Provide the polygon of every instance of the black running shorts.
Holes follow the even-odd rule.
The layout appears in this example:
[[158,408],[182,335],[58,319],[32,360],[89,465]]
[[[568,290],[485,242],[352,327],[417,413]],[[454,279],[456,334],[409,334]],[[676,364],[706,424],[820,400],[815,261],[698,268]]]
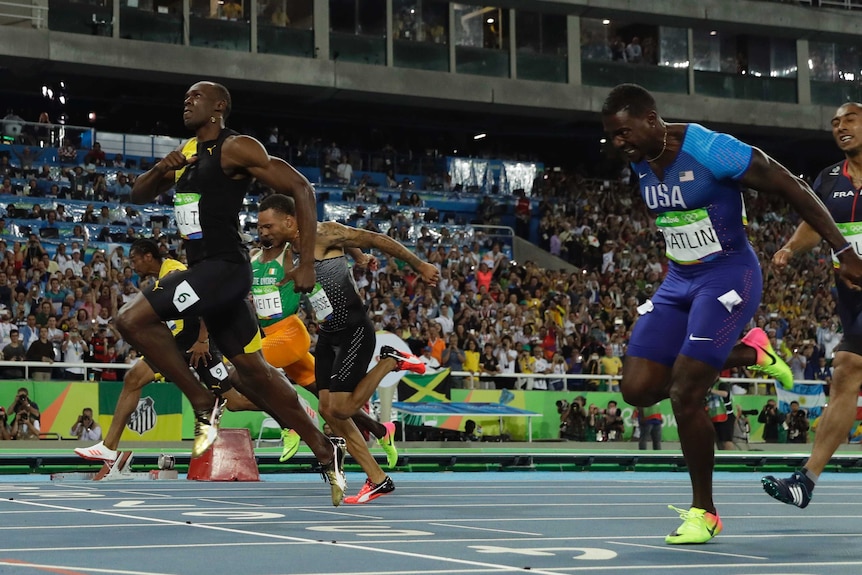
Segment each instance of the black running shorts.
[[315,375],[318,389],[326,389],[332,392],[343,392],[352,393],[366,374],[376,346],[376,337],[374,327],[370,319],[364,317],[361,322],[354,323],[342,330],[331,332],[320,331],[315,350]]
[[218,260],[204,260],[188,270],[174,272],[157,281],[151,289],[144,292],[146,298],[163,321],[185,318],[202,318],[206,324],[210,337],[225,356],[229,359],[245,353],[252,353],[261,349],[261,340],[255,313],[247,299],[252,280],[249,263]]

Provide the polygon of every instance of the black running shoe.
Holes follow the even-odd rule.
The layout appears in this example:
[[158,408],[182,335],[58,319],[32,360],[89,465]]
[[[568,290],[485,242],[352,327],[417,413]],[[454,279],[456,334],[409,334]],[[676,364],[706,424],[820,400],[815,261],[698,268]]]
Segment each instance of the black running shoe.
[[765,476],[761,480],[764,491],[772,497],[784,503],[803,508],[807,507],[811,500],[814,485],[802,472],[798,471],[786,479],[779,479],[772,476]]

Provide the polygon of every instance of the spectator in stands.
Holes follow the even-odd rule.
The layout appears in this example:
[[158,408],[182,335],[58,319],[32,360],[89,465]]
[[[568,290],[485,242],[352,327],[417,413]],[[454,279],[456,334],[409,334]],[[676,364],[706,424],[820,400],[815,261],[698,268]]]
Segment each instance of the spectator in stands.
[[122,154],[116,153],[112,161],[111,165],[116,168],[125,168],[126,164]]
[[366,213],[366,209],[364,205],[360,205],[356,207],[354,212],[348,216],[347,221],[349,223],[355,223],[359,220],[363,220],[367,217]]
[[427,345],[422,348],[422,353],[419,358],[426,366],[429,372],[439,370],[441,366],[440,362],[432,354],[432,346]]
[[77,163],[77,149],[69,138],[65,138],[62,146],[58,150],[58,155],[59,161],[63,164]]
[[442,359],[442,354],[446,346],[446,343],[442,336],[442,328],[439,323],[434,322],[429,325],[428,332],[427,346],[431,349],[431,354],[435,359],[439,365]]
[[59,237],[59,228],[57,224],[57,212],[54,210],[49,210],[46,214],[45,220],[40,225],[40,235],[43,237],[50,237],[55,238]]
[[11,311],[7,308],[0,308],[0,346],[6,347],[11,341],[11,332],[13,329],[17,331],[17,326],[12,323],[12,318]]
[[0,308],[5,308],[9,310],[11,315],[13,292],[8,280],[8,274],[4,271],[0,271]]
[[352,182],[353,172],[353,168],[345,155],[337,165],[336,170],[336,177],[339,184],[349,184]]
[[48,319],[54,315],[53,307],[50,301],[46,299],[40,301],[37,307],[38,310],[35,316],[36,318],[36,325],[40,327],[47,325]]
[[119,173],[115,182],[110,186],[109,191],[110,196],[121,202],[128,201],[130,197],[132,189],[127,176],[123,173]]
[[102,439],[102,431],[100,426],[93,418],[93,410],[88,407],[83,409],[81,415],[79,415],[75,423],[70,430],[71,435],[73,435],[79,440],[94,441],[98,441]]
[[[482,355],[479,356],[479,371],[481,375],[479,382],[481,389],[497,389],[497,383],[504,383],[493,376],[500,374],[500,365],[497,360],[497,356],[494,352],[494,343],[488,342],[483,346]],[[475,341],[472,337],[469,341]]]
[[243,9],[242,4],[235,0],[228,0],[222,7],[222,16],[229,20],[238,20],[243,18]]
[[110,200],[110,190],[107,184],[106,178],[104,174],[97,174],[93,183],[91,194],[94,200],[103,202]]
[[0,194],[5,195],[18,195],[12,185],[11,179],[7,177],[2,180],[2,185],[0,185]]
[[104,166],[106,162],[106,156],[99,142],[95,142],[92,147],[87,153],[84,158],[84,164],[93,164],[97,166]]
[[341,162],[342,158],[342,152],[334,140],[330,145],[324,152],[325,159],[325,163],[333,168],[337,167],[337,165]]
[[71,269],[75,277],[79,277],[83,274],[84,263],[81,258],[81,254],[80,249],[73,248],[71,252],[71,259],[67,260],[61,270],[65,273],[66,269]]
[[[77,329],[69,329],[68,338],[63,342],[62,347],[63,361],[69,363],[76,363],[85,361],[88,357],[88,348],[83,342]],[[84,380],[85,376],[85,368],[81,367],[65,367],[64,377],[71,380]]]
[[527,198],[523,189],[515,190],[516,203],[515,207],[516,229],[516,233],[520,238],[529,239],[530,227],[531,209],[530,200]]
[[[81,216],[80,222],[83,224],[90,223],[98,223],[98,216],[94,212],[94,206],[91,204],[87,204],[83,213]],[[84,237],[82,236],[75,236],[73,237]]]
[[628,45],[627,45],[625,50],[627,62],[638,64],[643,62],[643,52],[639,37],[634,36]]
[[[832,382],[832,368],[827,363],[826,358],[821,356],[817,359],[818,364],[813,373],[812,379],[823,381],[828,387]],[[827,396],[829,395],[827,389]]]
[[70,196],[72,199],[83,200],[88,194],[90,187],[90,176],[84,171],[83,167],[79,165],[72,169],[68,169],[63,172],[64,177],[68,179]]
[[[23,361],[27,351],[24,345],[21,341],[18,330],[13,328],[9,333],[10,342],[3,348],[3,361]],[[24,377],[24,369],[16,367],[3,367],[3,379],[20,379]],[[13,410],[9,413],[15,413]]]
[[35,163],[45,150],[44,148],[25,146],[20,152],[16,148],[12,147],[12,152],[18,159],[22,170],[29,173],[33,168],[33,164]]
[[[51,364],[57,360],[55,353],[53,344],[48,340],[48,328],[44,326],[39,328],[39,335],[38,339],[30,344],[25,355],[25,360],[30,361],[36,361]],[[51,379],[52,368],[48,367],[44,368],[40,367],[32,367],[29,371],[30,377],[36,381],[46,381]]]
[[[549,361],[545,358],[543,347],[539,342],[531,346],[532,360],[530,366],[531,372],[537,374],[548,374],[552,372],[551,365]],[[548,379],[544,378],[531,378],[532,389],[544,390],[548,390]]]
[[109,207],[108,205],[101,206],[99,214],[97,218],[96,223],[105,226],[109,225],[112,221]]
[[35,313],[29,313],[26,317],[26,324],[20,328],[21,337],[23,345],[27,350],[39,337],[39,326],[37,325]]
[[[448,344],[442,354],[442,358],[441,367],[448,368],[452,371],[464,371],[465,367],[466,357],[465,351],[459,346],[459,339],[457,335],[453,334],[448,337]],[[463,376],[450,376],[450,380],[452,388],[466,388]]]

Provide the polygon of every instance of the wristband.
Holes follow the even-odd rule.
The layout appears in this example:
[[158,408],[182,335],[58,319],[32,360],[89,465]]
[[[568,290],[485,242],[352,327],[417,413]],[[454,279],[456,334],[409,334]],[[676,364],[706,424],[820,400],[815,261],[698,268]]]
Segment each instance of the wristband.
[[197,343],[209,344],[209,339],[205,339],[207,340],[198,340]]
[[834,251],[834,256],[836,257],[852,248],[852,244],[850,242],[846,242],[842,247],[837,250]]

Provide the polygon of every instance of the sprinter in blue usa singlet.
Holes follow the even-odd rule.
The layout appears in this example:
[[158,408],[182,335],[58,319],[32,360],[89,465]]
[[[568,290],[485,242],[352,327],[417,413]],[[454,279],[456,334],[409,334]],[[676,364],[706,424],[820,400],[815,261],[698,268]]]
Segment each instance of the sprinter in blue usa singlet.
[[722,369],[747,365],[779,380],[783,386],[792,386],[792,374],[773,349],[765,333],[757,327],[736,343],[760,303],[762,280],[759,264],[745,234],[741,186],[756,189],[762,193],[783,196],[840,255],[842,273],[857,284],[862,278],[862,260],[851,250],[826,209],[807,185],[761,151],[725,134],[713,132],[696,124],[668,124],[660,117],[654,97],[641,86],[626,83],[611,90],[602,107],[602,121],[609,140],[627,159],[640,179],[640,193],[663,235],[670,270],[653,298],[641,303],[625,360],[621,388],[625,401],[639,407],[648,407],[663,399],[670,398],[692,484],[693,497],[690,509],[673,508],[684,522],[665,538],[668,544],[705,544],[723,529],[712,498],[715,433],[703,400]]

